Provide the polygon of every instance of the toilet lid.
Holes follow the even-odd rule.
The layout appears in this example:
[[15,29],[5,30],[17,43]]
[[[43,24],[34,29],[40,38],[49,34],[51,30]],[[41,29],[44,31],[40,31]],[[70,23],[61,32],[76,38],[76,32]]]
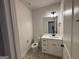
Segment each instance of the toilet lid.
[[32,48],[34,48],[38,46],[38,43],[33,43],[32,46]]

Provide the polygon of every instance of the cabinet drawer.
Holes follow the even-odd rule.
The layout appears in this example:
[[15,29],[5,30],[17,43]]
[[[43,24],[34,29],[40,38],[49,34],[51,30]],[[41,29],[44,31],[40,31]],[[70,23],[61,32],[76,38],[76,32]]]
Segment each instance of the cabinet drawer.
[[42,45],[45,46],[47,45],[47,40],[46,39],[42,39]]
[[46,47],[48,45],[46,43],[42,43],[42,46]]
[[61,47],[62,41],[52,40],[48,40],[48,48],[51,47]]
[[47,49],[43,48],[42,49],[43,54],[44,53],[48,53]]
[[42,39],[42,42],[47,42],[47,39]]
[[47,49],[47,46],[45,45],[46,46],[42,45],[42,49]]

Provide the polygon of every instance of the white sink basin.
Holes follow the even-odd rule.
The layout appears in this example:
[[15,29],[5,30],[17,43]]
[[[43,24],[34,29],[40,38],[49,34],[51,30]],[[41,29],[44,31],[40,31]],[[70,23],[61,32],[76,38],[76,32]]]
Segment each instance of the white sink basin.
[[54,39],[61,40],[61,37],[57,35],[56,36],[52,36],[52,34],[45,34],[40,38],[47,39]]

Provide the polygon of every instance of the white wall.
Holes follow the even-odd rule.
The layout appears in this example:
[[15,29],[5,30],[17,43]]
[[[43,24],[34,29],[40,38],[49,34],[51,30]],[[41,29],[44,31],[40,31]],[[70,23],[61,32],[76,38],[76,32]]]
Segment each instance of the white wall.
[[64,6],[64,2],[63,1],[65,0],[61,0],[60,7],[60,21],[59,19],[60,25],[59,24],[60,28],[59,26],[60,30],[60,35],[63,36],[63,30],[64,28],[63,27],[64,23],[63,25],[64,21],[64,15],[63,17]]
[[16,13],[17,17],[18,33],[19,31],[18,35],[19,33],[19,37],[20,49],[21,53],[21,57],[22,59],[28,50],[29,50],[30,46],[33,36],[33,32],[32,29],[33,31],[32,26],[32,14],[30,9],[21,2],[19,0],[15,0]]
[[[47,16],[48,16],[51,11],[56,11],[59,15],[60,11],[60,3],[58,3],[44,7],[33,10],[33,14],[32,12],[33,18],[33,25],[34,37],[35,41],[37,42],[39,40],[37,40],[39,36],[42,36],[40,35],[44,34],[43,29],[43,18]],[[60,14],[58,17],[58,22],[60,19]],[[60,32],[59,30],[58,33]],[[58,27],[58,29],[59,29],[59,28]]]

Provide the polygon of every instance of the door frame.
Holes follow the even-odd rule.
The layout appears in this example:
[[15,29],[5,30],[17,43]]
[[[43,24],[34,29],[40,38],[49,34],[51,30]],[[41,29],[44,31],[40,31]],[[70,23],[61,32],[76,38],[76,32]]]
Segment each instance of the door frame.
[[[18,31],[18,27],[16,26],[17,24],[16,16],[15,7],[15,1],[13,0],[2,0],[4,9],[4,17],[5,15],[4,20],[5,18],[4,22],[2,19],[1,22],[1,26],[2,28],[1,27],[2,31],[3,36],[2,34],[4,43],[5,54],[11,57],[8,59],[21,59],[20,52],[19,40]],[[7,33],[6,34],[8,35],[5,35],[5,33],[6,31]],[[6,47],[7,45],[8,49]],[[7,36],[7,40],[6,38]],[[5,25],[4,23],[5,22]],[[5,28],[6,28],[6,29],[5,30]],[[6,44],[6,42],[7,42],[7,43]]]
[[12,26],[14,38],[15,45],[16,57],[17,59],[21,59],[21,54],[20,47],[19,36],[18,27],[17,20],[16,11],[15,4],[15,0],[9,0],[10,2],[9,1],[10,5],[10,10],[12,22]]
[[14,39],[12,26],[11,19],[10,7],[9,0],[2,0],[1,11],[1,16],[0,23],[1,21],[0,25],[1,23],[1,28],[2,36],[4,44],[4,51],[5,49],[4,53],[5,51],[5,56],[3,57],[8,56],[9,58],[10,59],[16,59],[16,55],[15,48]]

